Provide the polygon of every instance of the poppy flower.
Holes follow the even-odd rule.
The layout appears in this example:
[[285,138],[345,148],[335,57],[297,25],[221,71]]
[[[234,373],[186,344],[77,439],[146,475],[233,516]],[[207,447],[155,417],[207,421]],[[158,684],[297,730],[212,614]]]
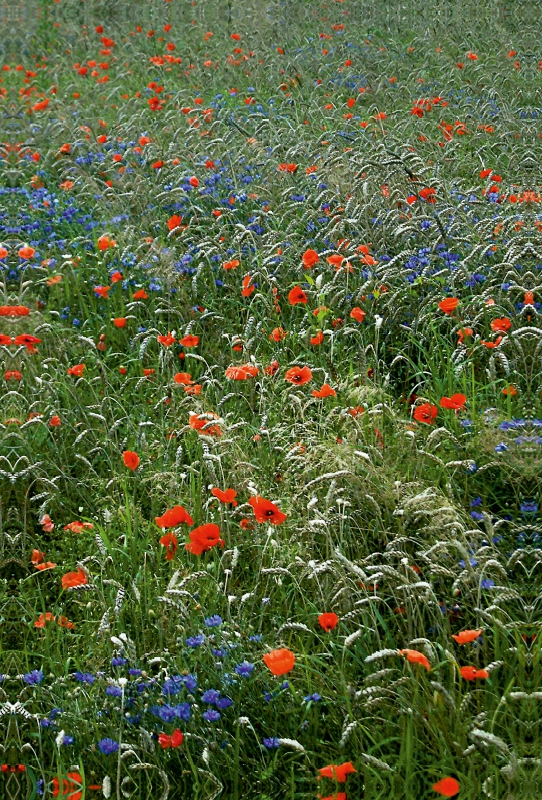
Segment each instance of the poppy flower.
[[311,381],[312,377],[312,372],[308,366],[301,367],[293,367],[288,370],[285,375],[285,380],[291,383],[298,385],[303,385]]
[[192,530],[189,535],[190,541],[184,545],[188,551],[198,556],[219,544],[224,547],[224,541],[220,536],[220,529],[215,523],[207,523]]
[[323,333],[320,329],[314,336],[310,338],[310,344],[314,346],[317,346],[323,343],[325,337]]
[[457,634],[452,634],[452,638],[459,644],[464,644],[469,643],[477,639],[482,633],[482,629],[475,630],[466,630],[462,631]]
[[251,295],[255,290],[255,286],[250,284],[251,280],[251,276],[247,275],[243,280],[242,285],[242,289],[241,293],[243,297],[247,297]]
[[354,319],[356,321],[362,323],[366,315],[366,312],[361,309],[362,308],[356,307],[352,309],[350,313],[350,317]]
[[266,665],[274,676],[281,676],[291,671],[294,667],[296,658],[293,652],[286,648],[279,648],[263,655],[263,660]]
[[171,345],[175,343],[175,337],[170,333],[166,334],[168,335],[158,335],[157,337],[157,341],[161,344],[166,347],[170,347]]
[[428,424],[433,424],[435,420],[438,413],[438,408],[430,403],[423,403],[415,408],[413,416],[418,422],[422,422]]
[[269,337],[269,339],[273,341],[278,342],[285,338],[287,335],[287,331],[280,327],[275,327]]
[[473,666],[465,666],[460,668],[460,673],[463,678],[468,681],[473,681],[479,679],[484,679],[489,678],[489,672],[484,669],[478,669]]
[[344,762],[342,765],[336,765],[332,764],[318,770],[320,774],[319,781],[322,777],[326,777],[339,783],[345,783],[348,774],[356,773],[357,771],[351,762]]
[[84,571],[80,568],[77,569],[79,570],[66,573],[62,578],[62,586],[64,590],[71,589],[80,586],[88,584],[88,579]]
[[273,360],[268,366],[266,366],[264,371],[266,375],[271,376],[275,375],[279,368],[279,364],[277,360]]
[[218,425],[210,424],[209,416],[219,419],[216,414],[204,414],[198,415],[192,412],[191,411],[189,418],[189,427],[200,432],[204,435],[215,436],[222,436],[222,430]]
[[116,241],[112,240],[108,235],[104,234],[98,238],[97,242],[97,246],[100,251],[104,251],[115,246],[116,246]]
[[339,619],[338,615],[332,612],[327,612],[322,614],[318,616],[318,621],[322,628],[327,632],[334,629],[337,626]]
[[240,265],[240,264],[239,260],[235,259],[231,260],[223,263],[223,269],[227,270],[231,270],[234,269]]
[[493,349],[499,346],[503,339],[503,337],[502,336],[498,336],[496,340],[492,342],[490,341],[481,341],[482,345],[489,349]]
[[170,232],[176,228],[181,224],[182,220],[182,216],[178,215],[174,214],[176,215],[171,216],[167,222],[167,226]]
[[127,320],[125,317],[121,317],[113,319],[113,324],[118,328],[124,328],[126,324]]
[[189,385],[193,383],[190,373],[184,373],[180,372],[175,374],[173,379],[175,383],[185,385]]
[[61,425],[61,418],[57,415],[53,415],[49,421],[49,425],[52,427],[57,427]]
[[85,369],[85,365],[86,364],[82,363],[69,368],[67,371],[67,375],[72,375],[77,377],[81,377],[82,376]]
[[177,748],[183,743],[184,737],[183,733],[179,729],[175,729],[171,735],[163,734],[159,734],[158,739],[159,744],[163,748]]
[[189,334],[178,341],[183,347],[188,348],[196,347],[199,343],[199,337],[194,335]]
[[293,288],[292,288],[288,295],[288,299],[289,303],[293,306],[299,304],[304,304],[308,303],[308,298],[304,291],[297,285]]
[[460,784],[454,777],[446,777],[432,785],[432,789],[439,794],[445,797],[453,797],[459,793],[460,789]]
[[4,374],[4,380],[8,381],[11,380],[18,380],[18,381],[22,380],[22,374],[20,371],[16,370],[7,370]]
[[313,249],[307,249],[302,256],[302,262],[305,269],[311,269],[314,265],[318,263],[319,259],[318,253]]
[[52,612],[47,612],[39,615],[34,624],[34,627],[39,628],[45,628],[47,622],[56,621],[56,619]]
[[62,791],[60,791],[59,777],[55,776],[52,781],[53,789],[52,793],[53,797],[57,797],[61,794],[63,798],[67,796],[68,800],[80,800],[83,796],[82,788],[83,780],[81,774],[77,772],[67,772],[67,778],[63,778],[62,783]]
[[258,496],[250,498],[249,503],[253,508],[256,519],[259,523],[263,523],[268,522],[275,525],[282,524],[287,517],[276,505],[269,501],[258,495]]
[[505,317],[503,318],[497,318],[493,320],[490,325],[491,329],[496,332],[500,332],[504,333],[510,329],[512,325],[511,319]]
[[457,411],[462,410],[465,404],[467,399],[464,394],[459,393],[453,395],[450,397],[445,397],[441,398],[440,403],[441,408],[450,409]]
[[183,523],[190,525],[194,524],[193,520],[186,510],[182,506],[178,505],[173,508],[168,510],[160,517],[155,517],[155,521],[158,527],[163,528],[169,528],[176,527]]
[[137,300],[141,299],[143,300],[148,299],[148,294],[142,288],[134,293],[133,298]]
[[32,258],[35,253],[35,249],[27,245],[26,245],[19,249],[18,254],[20,258],[24,260],[28,260]]
[[445,314],[450,315],[457,307],[459,303],[459,298],[446,298],[438,303],[438,306]]
[[140,459],[136,452],[132,451],[124,451],[122,455],[123,455],[123,459],[125,466],[133,471],[138,467],[140,463]]
[[325,398],[331,396],[336,396],[336,392],[328,383],[324,383],[320,390],[312,390],[312,396],[320,399]]
[[399,655],[405,655],[407,659],[410,663],[416,664],[420,664],[426,668],[429,671],[431,667],[427,657],[422,653],[418,651],[410,649],[404,649],[399,651]]
[[231,504],[234,508],[239,504],[235,499],[237,492],[231,488],[224,491],[217,488],[211,488],[211,494],[215,497],[221,502],[227,504]]
[[507,396],[514,396],[518,394],[518,391],[515,386],[511,385],[510,385],[502,390],[502,394],[506,395]]
[[160,538],[160,544],[166,547],[166,560],[171,560],[174,558],[176,551],[178,547],[178,541],[176,536],[171,531]]
[[63,530],[67,530],[77,534],[81,533],[85,530],[92,530],[94,526],[92,523],[78,521],[74,521],[64,526]]
[[248,364],[249,365],[243,365],[237,366],[233,365],[227,368],[225,372],[226,378],[233,380],[246,380],[251,377],[254,377],[258,374],[259,370],[252,365]]

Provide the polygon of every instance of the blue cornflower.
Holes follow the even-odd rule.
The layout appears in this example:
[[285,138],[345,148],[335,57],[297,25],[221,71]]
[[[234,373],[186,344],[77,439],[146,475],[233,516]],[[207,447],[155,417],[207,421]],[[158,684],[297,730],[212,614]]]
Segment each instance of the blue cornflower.
[[23,675],[23,681],[29,685],[36,685],[41,683],[44,677],[43,671],[39,670],[32,670],[31,672]]
[[485,589],[489,589],[495,587],[495,582],[491,579],[485,578],[481,580],[480,584],[481,588]]
[[119,743],[115,741],[110,738],[104,738],[98,742],[97,746],[101,753],[107,755],[111,754],[119,750]]
[[185,642],[188,647],[195,648],[201,645],[205,642],[205,636],[201,634],[192,637],[188,637]]
[[79,671],[74,673],[74,678],[78,681],[82,683],[86,683],[91,685],[96,681],[96,677],[90,673],[83,673]]
[[275,749],[279,747],[280,745],[279,739],[275,737],[271,737],[267,738],[263,738],[263,745],[268,749]]
[[74,743],[74,737],[70,735],[65,734],[62,743],[62,745],[67,746],[73,745]]
[[122,697],[123,692],[121,688],[117,686],[108,686],[105,691],[105,694],[109,696],[118,697]]
[[223,619],[219,616],[221,615],[215,615],[205,618],[204,622],[207,627],[216,627],[220,626],[223,622]]
[[128,674],[132,676],[139,676],[142,674],[142,670],[141,669],[131,668],[128,670]]
[[217,708],[222,709],[223,709],[227,708],[233,704],[233,702],[230,698],[226,697],[220,697],[216,702],[215,704]]
[[250,663],[244,660],[242,663],[235,666],[234,670],[236,674],[246,678],[248,678],[254,669],[255,665]]
[[220,713],[217,711],[213,709],[208,709],[210,710],[205,711],[202,716],[206,721],[210,722],[214,722],[218,721],[221,717]]
[[313,693],[313,694],[305,696],[304,699],[305,702],[318,702],[322,699],[320,695],[317,693]]
[[205,703],[211,704],[215,704],[219,700],[220,696],[220,691],[212,689],[209,689],[204,692],[201,699]]
[[113,657],[111,661],[112,666],[115,667],[126,665],[127,661],[125,658],[121,657]]

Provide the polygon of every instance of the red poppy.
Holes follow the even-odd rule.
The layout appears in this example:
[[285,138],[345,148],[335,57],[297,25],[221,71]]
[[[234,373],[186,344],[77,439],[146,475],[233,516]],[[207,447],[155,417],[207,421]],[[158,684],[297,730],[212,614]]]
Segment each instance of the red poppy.
[[162,748],[177,748],[183,743],[184,737],[183,733],[179,729],[175,729],[171,735],[163,734],[158,735],[158,742]]
[[493,349],[499,346],[503,339],[503,337],[502,336],[498,336],[496,340],[494,342],[488,341],[481,341],[482,345],[489,349]]
[[85,369],[85,365],[84,363],[73,366],[67,370],[67,375],[72,375],[77,377],[81,377],[82,376]]
[[53,415],[49,421],[49,425],[52,427],[57,427],[61,425],[61,418],[57,415]]
[[166,547],[166,560],[171,560],[174,558],[176,551],[178,547],[178,542],[177,538],[174,533],[170,532],[160,537],[160,544]]
[[278,342],[285,338],[287,335],[287,331],[280,327],[275,327],[269,337],[269,339],[273,341]]
[[56,619],[52,612],[48,612],[40,614],[34,623],[34,627],[39,628],[45,628],[47,622],[56,621]]
[[454,777],[446,777],[432,785],[432,789],[439,794],[445,797],[453,797],[459,793],[460,789],[460,784]]
[[250,285],[251,277],[252,276],[248,275],[244,277],[242,284],[242,291],[241,293],[243,297],[247,297],[251,295],[255,290],[255,286]]
[[320,399],[332,396],[336,396],[336,392],[328,383],[324,383],[320,390],[312,390],[312,396]]
[[298,385],[303,385],[311,381],[312,377],[312,372],[308,366],[301,367],[293,367],[288,370],[285,375],[285,380],[291,383]]
[[185,385],[189,385],[193,383],[190,373],[184,373],[180,372],[175,374],[173,379],[175,383]]
[[366,312],[361,309],[362,308],[356,307],[352,309],[350,313],[350,317],[354,319],[356,321],[362,323],[366,315]]
[[163,528],[169,528],[176,527],[184,523],[188,525],[192,525],[194,524],[193,520],[186,510],[182,506],[178,505],[173,508],[168,510],[160,517],[155,517],[155,521],[158,527]]
[[264,662],[274,676],[281,676],[291,671],[294,667],[296,658],[293,652],[286,648],[281,648],[270,651],[272,652],[264,654],[263,659]]
[[473,681],[479,679],[484,679],[489,678],[489,672],[484,669],[478,669],[473,666],[464,666],[459,669],[461,675],[465,680],[469,681]]
[[213,436],[222,436],[222,431],[220,426],[212,424],[209,418],[210,416],[214,418],[219,419],[216,414],[202,414],[198,415],[192,412],[191,411],[189,418],[189,427],[200,432],[204,435]]
[[234,269],[240,265],[240,264],[239,260],[235,259],[231,260],[223,263],[223,269],[227,270],[231,270]]
[[136,452],[132,451],[124,451],[122,455],[123,455],[123,459],[125,466],[133,471],[138,467],[140,463],[140,459]]
[[142,288],[134,293],[133,298],[137,300],[141,299],[143,300],[148,299],[148,294]]
[[450,409],[457,411],[462,410],[465,404],[467,399],[465,395],[460,393],[456,393],[450,397],[445,397],[441,398],[440,403],[441,408]]
[[104,251],[108,249],[116,246],[116,241],[112,240],[108,235],[104,234],[98,238],[97,243],[98,248],[100,251]]
[[118,328],[124,328],[126,324],[127,320],[125,317],[121,317],[113,319],[113,324]]
[[510,385],[502,390],[502,394],[506,395],[507,396],[514,396],[518,394],[518,390],[512,385]]
[[4,374],[4,380],[8,381],[11,380],[18,380],[18,381],[22,380],[22,374],[20,371],[16,370],[7,370]]
[[42,340],[32,335],[28,334],[21,334],[13,339],[13,344],[20,346],[24,345],[31,352],[38,352],[33,346],[42,342]]
[[339,619],[338,615],[332,612],[327,612],[322,614],[318,616],[318,621],[322,628],[327,632],[334,629],[337,626]]
[[167,226],[170,232],[176,228],[181,224],[182,220],[182,216],[176,214],[172,216],[171,216],[167,222]]
[[219,544],[224,547],[224,540],[220,538],[220,529],[215,523],[207,523],[192,530],[189,535],[190,541],[184,545],[188,551],[198,556]]
[[62,586],[64,590],[72,589],[79,586],[88,584],[88,579],[84,571],[80,568],[77,569],[79,570],[66,573],[62,578]]
[[199,343],[199,337],[197,336],[188,334],[178,341],[183,347],[188,348],[196,347]]
[[226,504],[230,504],[235,508],[238,504],[235,499],[237,492],[231,488],[223,491],[215,487],[211,489],[211,494],[215,497],[221,502]]
[[279,368],[279,364],[277,360],[273,360],[269,365],[265,367],[265,371],[264,369],[266,375],[271,376],[275,375]]
[[18,254],[21,259],[26,260],[32,258],[35,253],[35,249],[27,245],[26,245],[19,249]]
[[62,792],[60,792],[60,784],[57,776],[54,777],[52,781],[53,789],[52,793],[54,797],[58,797],[60,794],[68,800],[80,800],[83,796],[82,788],[83,780],[81,774],[77,772],[67,772],[67,778],[63,778],[62,783]]
[[493,331],[505,333],[507,331],[511,328],[512,324],[511,319],[504,317],[502,318],[497,318],[492,321],[490,326]]
[[415,408],[413,416],[418,422],[422,422],[428,424],[432,424],[434,423],[438,413],[438,408],[430,403],[423,403]]
[[318,263],[319,259],[318,253],[313,249],[308,249],[303,253],[302,260],[303,266],[307,269],[311,269],[314,265]]
[[288,295],[288,299],[289,303],[293,306],[299,304],[304,304],[308,303],[308,298],[304,291],[297,285],[293,288],[292,288]]
[[233,380],[246,380],[251,377],[255,377],[258,373],[259,369],[249,364],[247,365],[231,366],[226,369],[225,374],[226,378]]
[[457,307],[459,303],[459,298],[446,298],[439,302],[438,306],[444,313],[448,315],[452,313]]
[[404,649],[399,651],[399,655],[405,655],[408,661],[415,664],[420,664],[426,668],[426,670],[430,670],[430,664],[427,657],[422,653],[418,651],[410,649]]
[[475,640],[482,634],[483,630],[481,628],[476,630],[466,630],[462,631],[457,634],[452,634],[452,638],[459,644],[464,644],[469,643]]
[[345,783],[348,774],[356,773],[357,771],[351,762],[344,762],[342,765],[336,765],[332,764],[318,770],[320,774],[319,780],[323,777],[329,778],[339,783]]
[[275,525],[282,524],[287,517],[276,505],[269,501],[258,495],[258,496],[251,498],[248,502],[253,508],[256,519],[259,523],[263,523],[268,522]]

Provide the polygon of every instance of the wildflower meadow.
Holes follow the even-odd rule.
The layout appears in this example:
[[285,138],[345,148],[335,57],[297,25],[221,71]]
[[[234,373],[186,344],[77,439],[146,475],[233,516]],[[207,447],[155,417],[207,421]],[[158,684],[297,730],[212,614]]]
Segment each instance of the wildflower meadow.
[[461,0],[6,0],[0,11],[0,347],[2,386],[0,436],[0,796],[12,800],[122,798],[170,800],[524,800],[541,796],[540,498],[542,426],[542,219],[540,199],[542,53],[535,33],[536,3]]

